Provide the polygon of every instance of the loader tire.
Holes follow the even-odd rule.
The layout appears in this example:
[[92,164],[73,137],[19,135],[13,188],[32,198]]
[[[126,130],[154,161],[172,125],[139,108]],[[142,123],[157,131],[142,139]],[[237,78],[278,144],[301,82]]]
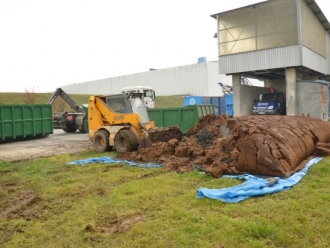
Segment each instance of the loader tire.
[[98,130],[94,136],[93,141],[93,146],[96,151],[100,153],[105,153],[103,152],[111,151],[112,147],[109,144],[109,138],[110,134],[105,130]]
[[122,153],[129,152],[137,150],[138,146],[138,142],[134,134],[129,130],[124,129],[126,130],[121,130],[116,134],[114,142],[115,147],[117,151],[117,152]]

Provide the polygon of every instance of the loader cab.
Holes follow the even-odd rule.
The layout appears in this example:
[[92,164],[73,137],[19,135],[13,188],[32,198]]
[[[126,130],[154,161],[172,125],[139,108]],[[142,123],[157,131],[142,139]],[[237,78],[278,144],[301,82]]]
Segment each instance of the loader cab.
[[146,124],[150,123],[150,120],[144,104],[144,102],[142,98],[142,94],[138,93],[132,93],[128,95],[126,94],[120,94],[108,96],[105,97],[107,106],[113,110],[115,112],[125,114],[135,113],[139,115],[141,120],[142,124]]
[[115,95],[105,96],[107,106],[111,108],[114,112],[121,113],[133,113],[132,107],[131,106],[127,98],[124,94],[119,94]]

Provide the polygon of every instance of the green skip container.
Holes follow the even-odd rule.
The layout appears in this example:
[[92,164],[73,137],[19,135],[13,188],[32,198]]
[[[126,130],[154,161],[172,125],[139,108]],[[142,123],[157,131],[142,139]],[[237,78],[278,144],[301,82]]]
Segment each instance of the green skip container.
[[12,141],[33,138],[39,138],[47,136],[53,133],[52,106],[49,104],[28,104],[24,105],[0,105],[0,142]]
[[214,106],[210,104],[211,105],[190,105],[186,107],[174,108],[157,108],[147,109],[150,120],[155,122],[155,127],[166,127],[178,125],[183,133],[186,133],[191,127],[197,123],[200,117],[206,115],[210,114],[214,114]]

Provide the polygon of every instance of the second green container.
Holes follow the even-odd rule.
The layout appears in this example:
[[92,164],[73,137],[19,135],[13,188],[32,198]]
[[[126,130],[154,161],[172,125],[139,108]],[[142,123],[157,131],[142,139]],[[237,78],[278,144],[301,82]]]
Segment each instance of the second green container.
[[186,133],[191,127],[197,123],[200,117],[209,114],[214,114],[214,106],[210,104],[211,105],[191,105],[186,107],[176,108],[159,108],[147,109],[150,120],[155,122],[155,127],[165,127],[177,125],[183,133]]

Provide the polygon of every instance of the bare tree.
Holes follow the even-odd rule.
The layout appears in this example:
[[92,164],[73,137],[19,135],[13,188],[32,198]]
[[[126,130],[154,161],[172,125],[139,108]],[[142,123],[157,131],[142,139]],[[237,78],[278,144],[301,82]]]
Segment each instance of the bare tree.
[[26,88],[24,89],[25,93],[24,98],[24,103],[29,104],[35,104],[36,102],[36,98],[37,98],[36,94],[33,89],[33,88],[30,90]]
[[57,97],[53,103],[52,106],[54,112],[64,112],[67,108],[68,110],[68,105],[66,103],[62,98],[58,97]]

